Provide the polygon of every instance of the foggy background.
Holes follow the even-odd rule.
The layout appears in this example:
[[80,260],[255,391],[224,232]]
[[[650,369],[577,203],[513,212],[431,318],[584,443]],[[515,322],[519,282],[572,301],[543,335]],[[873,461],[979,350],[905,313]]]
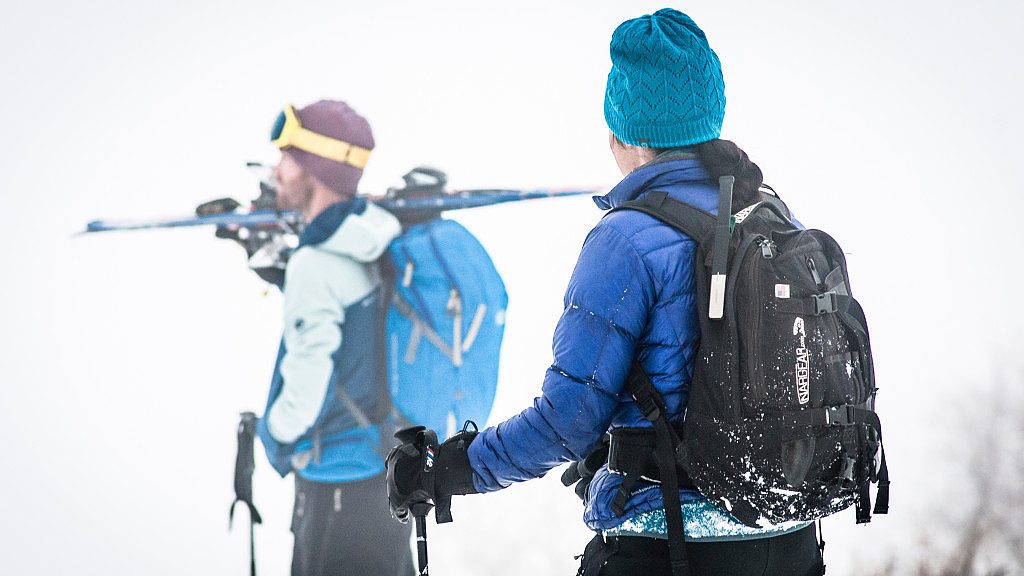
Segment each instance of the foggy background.
[[[238,412],[262,410],[280,334],[280,296],[247,269],[244,251],[205,228],[76,235],[90,220],[184,215],[205,200],[226,196],[248,201],[259,192],[246,161],[277,162],[268,132],[282,106],[343,98],[371,122],[377,144],[360,189],[380,194],[416,165],[447,171],[452,188],[612,187],[621,178],[609,151],[602,109],[611,33],[620,22],[671,5],[693,16],[722,60],[728,101],[723,137],[738,142],[806,225],[830,231],[847,251],[855,294],[867,311],[874,349],[885,444],[893,483],[890,515],[856,527],[852,509],[825,521],[829,574],[914,573],[921,561],[942,564],[974,533],[976,553],[963,568],[1024,567],[1024,503],[1019,480],[1024,470],[1024,364],[1017,349],[1020,338],[1018,216],[1024,208],[1019,185],[1024,4],[1010,0],[841,2],[443,1],[158,2],[43,0],[5,5],[0,23],[0,169],[0,271],[0,573],[12,575],[248,574],[248,526],[244,510],[228,531]],[[538,394],[563,293],[582,240],[601,213],[586,196],[527,202],[449,213],[477,235],[502,272],[510,298],[494,424],[522,410]],[[455,498],[453,524],[428,526],[432,574],[573,574],[588,538],[577,497],[558,482],[559,468],[547,477],[488,495]],[[288,573],[292,482],[274,474],[258,447],[254,493],[265,523],[256,530],[259,574]]]

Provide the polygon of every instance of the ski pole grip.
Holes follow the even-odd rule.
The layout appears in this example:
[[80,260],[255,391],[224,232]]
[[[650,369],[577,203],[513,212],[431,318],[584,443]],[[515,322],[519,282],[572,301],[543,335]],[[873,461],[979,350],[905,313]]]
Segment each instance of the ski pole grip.
[[420,432],[427,430],[425,426],[419,425],[404,428],[396,432],[394,435],[397,440],[402,443],[408,443],[415,444],[419,439]]

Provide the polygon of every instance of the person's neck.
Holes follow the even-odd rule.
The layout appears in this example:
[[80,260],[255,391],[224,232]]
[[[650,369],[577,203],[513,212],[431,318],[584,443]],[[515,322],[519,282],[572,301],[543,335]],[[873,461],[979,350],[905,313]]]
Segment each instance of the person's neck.
[[621,172],[624,177],[631,173],[638,168],[651,161],[658,154],[654,149],[618,143],[620,144],[612,148],[613,153]]
[[336,203],[353,199],[351,195],[343,195],[328,189],[324,188],[322,189],[315,189],[308,205],[303,211],[303,215],[304,221],[308,224],[330,206]]

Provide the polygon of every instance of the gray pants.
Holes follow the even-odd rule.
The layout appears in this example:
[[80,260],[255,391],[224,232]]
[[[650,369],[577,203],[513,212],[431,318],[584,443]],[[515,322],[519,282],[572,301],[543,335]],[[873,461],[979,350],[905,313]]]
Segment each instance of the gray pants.
[[410,543],[412,524],[402,524],[391,517],[386,492],[385,474],[362,481],[338,483],[325,483],[306,480],[296,475],[295,500],[293,512],[292,531],[295,539],[292,566],[292,576],[352,576],[356,575],[411,576],[415,573]]

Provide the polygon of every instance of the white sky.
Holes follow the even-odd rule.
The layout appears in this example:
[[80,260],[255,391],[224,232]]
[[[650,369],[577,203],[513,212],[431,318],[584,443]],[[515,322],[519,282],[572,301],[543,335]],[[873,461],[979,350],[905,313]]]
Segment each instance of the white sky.
[[[258,192],[244,162],[276,160],[267,131],[283,104],[342,98],[370,119],[378,144],[363,181],[365,192],[381,192],[414,165],[445,169],[454,187],[611,187],[619,178],[607,146],[602,101],[611,32],[619,22],[663,7],[647,1],[393,2],[42,1],[5,5],[0,23],[0,102],[3,106],[1,214],[0,357],[0,574],[248,574],[245,524],[227,532],[238,411],[261,411],[279,336],[279,299],[246,269],[242,250],[202,229],[71,236],[92,219],[182,215],[202,201],[227,195],[246,200]],[[723,61],[728,102],[724,135],[744,147],[805,224],[832,232],[849,253],[854,285],[871,323],[894,491],[892,516],[857,529],[858,547],[875,555],[913,545],[928,510],[948,506],[950,487],[932,466],[957,459],[924,442],[927,427],[972,389],[1007,371],[1020,382],[1017,342],[1023,317],[1012,290],[1021,283],[1015,217],[1024,207],[1016,180],[1020,158],[1024,3],[1011,1],[695,2],[674,5],[696,19]],[[480,209],[454,215],[478,235],[504,274],[511,299],[499,395],[492,421],[516,413],[538,393],[565,284],[583,237],[600,213],[585,197]],[[435,574],[570,574],[587,538],[575,498],[552,474],[541,481],[455,502],[455,524],[430,528],[432,568]],[[257,453],[256,501],[267,522],[258,529],[261,574],[287,573],[291,482],[279,480]],[[830,574],[856,573],[851,512],[826,524]]]

